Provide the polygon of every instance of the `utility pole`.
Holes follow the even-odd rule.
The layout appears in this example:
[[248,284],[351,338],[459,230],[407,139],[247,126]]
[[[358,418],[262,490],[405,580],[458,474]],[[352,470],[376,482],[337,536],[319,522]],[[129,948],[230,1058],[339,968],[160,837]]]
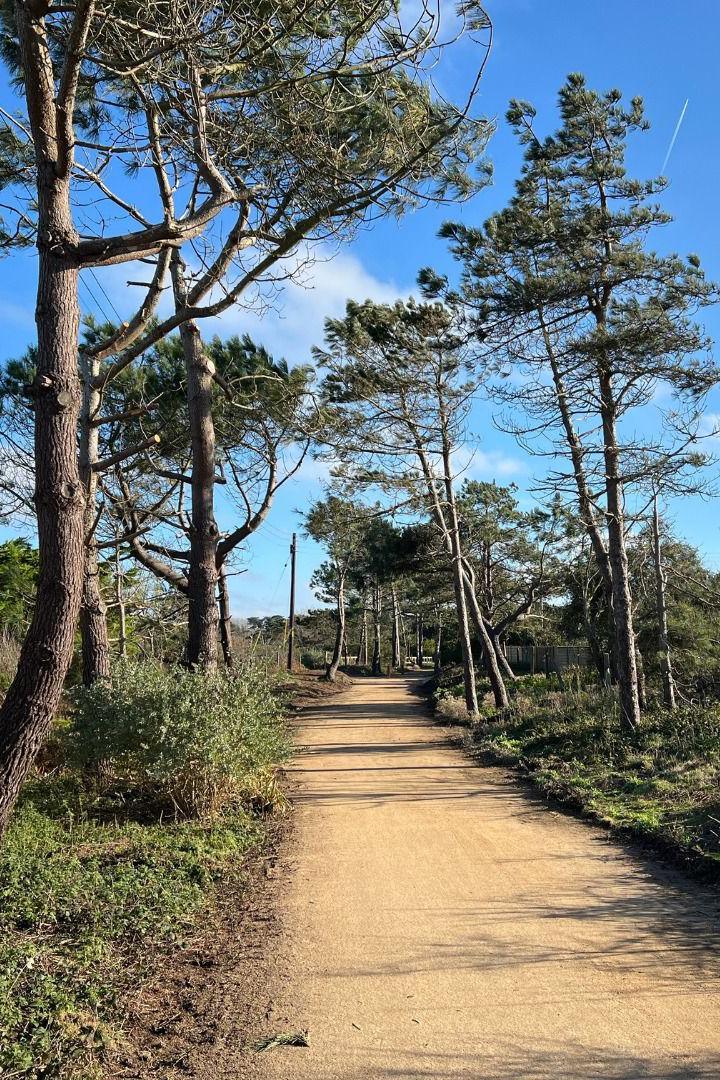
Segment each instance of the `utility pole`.
[[296,574],[296,552],[297,548],[296,535],[293,532],[290,550],[291,568],[289,622],[288,643],[287,668],[290,673],[293,669],[294,655],[295,617],[295,596]]

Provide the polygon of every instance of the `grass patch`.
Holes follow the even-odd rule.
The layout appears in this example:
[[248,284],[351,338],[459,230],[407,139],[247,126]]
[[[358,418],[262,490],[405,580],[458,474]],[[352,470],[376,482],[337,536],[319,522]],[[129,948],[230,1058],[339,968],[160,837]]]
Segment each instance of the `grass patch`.
[[158,950],[171,948],[191,934],[201,912],[212,902],[213,889],[229,865],[263,842],[262,821],[240,807],[212,821],[171,820],[150,824],[129,819],[127,793],[94,797],[75,779],[38,780],[28,785],[0,853],[0,1075],[31,1077],[90,1077],[95,1075],[106,1047],[119,1037],[122,994],[141,979]]
[[286,728],[276,708],[249,718],[243,729],[246,752],[242,768],[238,750],[233,761],[234,794],[217,811],[188,817],[167,783],[153,784],[126,754],[118,772],[106,766],[92,774],[65,766],[27,783],[0,851],[0,1076],[60,1080],[90,1080],[101,1075],[107,1050],[122,1044],[123,1000],[152,970],[158,959],[191,940],[223,882],[251,850],[260,848],[267,834],[264,813],[282,799],[274,783],[274,764],[287,752]]
[[490,759],[519,767],[544,793],[575,807],[608,824],[648,839],[685,860],[704,864],[707,869],[720,861],[720,707],[686,707],[673,713],[657,708],[644,714],[639,730],[631,734],[621,730],[615,698],[590,687],[567,690],[540,686],[536,677],[530,677],[526,688],[518,678],[508,716],[500,717],[490,715],[472,730],[472,743],[475,749]]

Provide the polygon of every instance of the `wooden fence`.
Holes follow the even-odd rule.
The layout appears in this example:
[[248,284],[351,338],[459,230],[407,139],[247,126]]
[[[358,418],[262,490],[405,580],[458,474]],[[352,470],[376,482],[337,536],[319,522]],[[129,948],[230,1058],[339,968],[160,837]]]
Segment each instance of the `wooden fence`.
[[[504,651],[509,664],[516,674],[555,673],[561,673],[571,667],[595,667],[590,649],[582,646],[550,646],[506,645]],[[609,668],[609,657],[605,656],[605,666]]]

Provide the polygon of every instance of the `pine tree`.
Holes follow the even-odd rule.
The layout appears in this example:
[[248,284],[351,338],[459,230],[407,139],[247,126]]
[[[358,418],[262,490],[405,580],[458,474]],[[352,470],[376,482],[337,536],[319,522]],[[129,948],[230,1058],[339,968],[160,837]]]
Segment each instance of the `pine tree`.
[[[640,707],[626,536],[629,525],[626,497],[629,488],[660,474],[678,484],[681,470],[695,470],[701,461],[694,447],[704,395],[718,380],[717,370],[701,355],[708,345],[693,315],[716,297],[695,256],[659,255],[648,248],[649,237],[671,219],[654,201],[666,186],[663,178],[642,182],[628,177],[625,160],[629,137],[648,128],[640,98],[625,106],[618,90],[602,94],[588,88],[582,75],[571,75],[559,94],[562,125],[556,134],[541,140],[534,130],[535,110],[526,102],[513,102],[507,116],[525,150],[524,164],[512,203],[478,230],[450,224],[443,229],[463,267],[463,294],[474,328],[482,342],[482,365],[497,364],[504,375],[521,369],[525,378],[498,393],[516,414],[519,404],[528,416],[527,423],[514,419],[509,425],[524,437],[549,438],[541,449],[570,463],[550,475],[551,484],[564,491],[570,481],[613,611],[615,655],[622,720],[631,729],[638,723]],[[665,409],[664,421],[646,438],[639,438],[626,421],[631,410],[650,403],[659,383],[670,389],[675,416]],[[433,287],[433,275],[425,273],[426,286]]]
[[497,706],[505,709],[509,700],[484,620],[479,613],[463,551],[455,481],[457,452],[464,440],[468,410],[478,384],[467,368],[467,340],[457,325],[454,312],[448,305],[397,301],[394,305],[348,302],[345,318],[326,321],[326,348],[315,353],[328,371],[323,388],[338,431],[335,451],[356,483],[377,483],[395,492],[403,492],[430,514],[450,560],[464,672],[465,698],[469,714],[478,712],[469,621],[472,616],[489,666],[489,673]]

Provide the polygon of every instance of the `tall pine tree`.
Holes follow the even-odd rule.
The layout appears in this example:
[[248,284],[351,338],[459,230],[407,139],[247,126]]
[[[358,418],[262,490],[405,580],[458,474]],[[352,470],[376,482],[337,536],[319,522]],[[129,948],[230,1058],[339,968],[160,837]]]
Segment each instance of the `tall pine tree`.
[[[573,74],[561,89],[559,102],[562,125],[555,135],[542,139],[534,132],[535,110],[526,102],[512,102],[507,118],[525,148],[524,164],[512,203],[478,230],[450,224],[443,229],[463,267],[463,295],[482,344],[483,363],[497,362],[504,374],[522,369],[523,379],[506,382],[501,397],[526,415],[514,430],[550,438],[543,449],[566,460],[550,478],[559,489],[571,484],[595,554],[613,612],[616,669],[622,720],[631,729],[638,724],[640,709],[632,598],[628,568],[626,488],[662,474],[665,483],[677,482],[679,473],[701,463],[694,446],[704,395],[718,380],[718,371],[702,356],[708,344],[693,318],[698,309],[714,300],[714,290],[704,277],[697,258],[658,254],[648,247],[649,237],[671,219],[654,201],[666,186],[663,178],[642,182],[627,176],[626,151],[629,137],[648,128],[639,97],[624,105],[619,90],[601,94],[588,88],[582,75]],[[638,436],[627,416],[634,408],[656,404],[658,384],[665,384],[671,403],[648,436]],[[429,290],[438,286],[430,272],[423,276]]]

